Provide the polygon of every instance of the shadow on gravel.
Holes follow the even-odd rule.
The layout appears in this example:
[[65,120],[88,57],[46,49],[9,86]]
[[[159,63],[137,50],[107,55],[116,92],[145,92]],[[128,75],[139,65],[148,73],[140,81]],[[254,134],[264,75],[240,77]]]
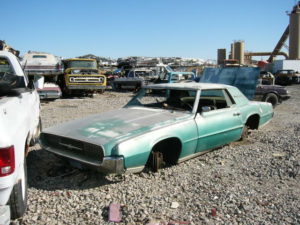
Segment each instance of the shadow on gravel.
[[86,169],[78,169],[74,167],[66,160],[62,158],[58,157],[53,154],[43,150],[34,150],[30,151],[27,157],[28,183],[29,187],[50,191],[55,190],[63,190],[67,189],[72,190],[81,190],[117,183],[123,181],[122,176],[106,176],[94,171]]

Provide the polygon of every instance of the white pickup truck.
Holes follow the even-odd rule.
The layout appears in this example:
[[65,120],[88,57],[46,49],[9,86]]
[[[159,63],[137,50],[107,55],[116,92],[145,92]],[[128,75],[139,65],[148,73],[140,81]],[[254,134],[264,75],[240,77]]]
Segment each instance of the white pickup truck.
[[29,81],[27,77],[24,73],[17,58],[11,53],[4,51],[0,51],[0,224],[9,224],[11,219],[21,218],[26,209],[27,203],[27,183],[26,156],[28,152],[29,146],[33,145],[37,142],[41,130],[40,109],[40,103],[39,96],[34,87],[33,82]]

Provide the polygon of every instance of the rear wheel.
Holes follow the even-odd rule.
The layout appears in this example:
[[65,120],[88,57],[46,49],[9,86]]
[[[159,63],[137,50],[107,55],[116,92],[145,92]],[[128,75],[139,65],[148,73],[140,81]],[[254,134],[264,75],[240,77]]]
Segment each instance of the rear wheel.
[[9,199],[9,203],[11,212],[11,219],[16,219],[22,217],[26,210],[27,206],[27,173],[26,158],[24,158],[23,169],[22,173],[21,178],[14,186]]

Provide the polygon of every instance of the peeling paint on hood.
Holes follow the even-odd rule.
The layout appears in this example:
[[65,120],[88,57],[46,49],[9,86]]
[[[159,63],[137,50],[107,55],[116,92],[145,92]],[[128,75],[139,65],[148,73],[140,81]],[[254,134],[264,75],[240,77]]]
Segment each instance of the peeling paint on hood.
[[43,132],[79,140],[103,146],[115,144],[130,137],[137,136],[144,133],[170,124],[192,116],[192,114],[178,111],[162,110],[158,109],[156,110],[140,107],[132,107],[130,108],[124,108],[95,115],[90,116],[82,119],[79,119],[49,128],[44,130]]

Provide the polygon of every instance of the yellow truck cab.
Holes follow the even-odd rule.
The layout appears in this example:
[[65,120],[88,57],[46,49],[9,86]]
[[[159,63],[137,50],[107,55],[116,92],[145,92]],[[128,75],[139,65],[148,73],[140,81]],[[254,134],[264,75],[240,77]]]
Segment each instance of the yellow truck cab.
[[76,94],[87,94],[97,92],[103,93],[106,88],[106,79],[105,75],[101,75],[97,67],[97,61],[94,59],[74,58],[63,60],[64,68],[64,74],[59,83],[64,94],[67,95],[78,93]]

